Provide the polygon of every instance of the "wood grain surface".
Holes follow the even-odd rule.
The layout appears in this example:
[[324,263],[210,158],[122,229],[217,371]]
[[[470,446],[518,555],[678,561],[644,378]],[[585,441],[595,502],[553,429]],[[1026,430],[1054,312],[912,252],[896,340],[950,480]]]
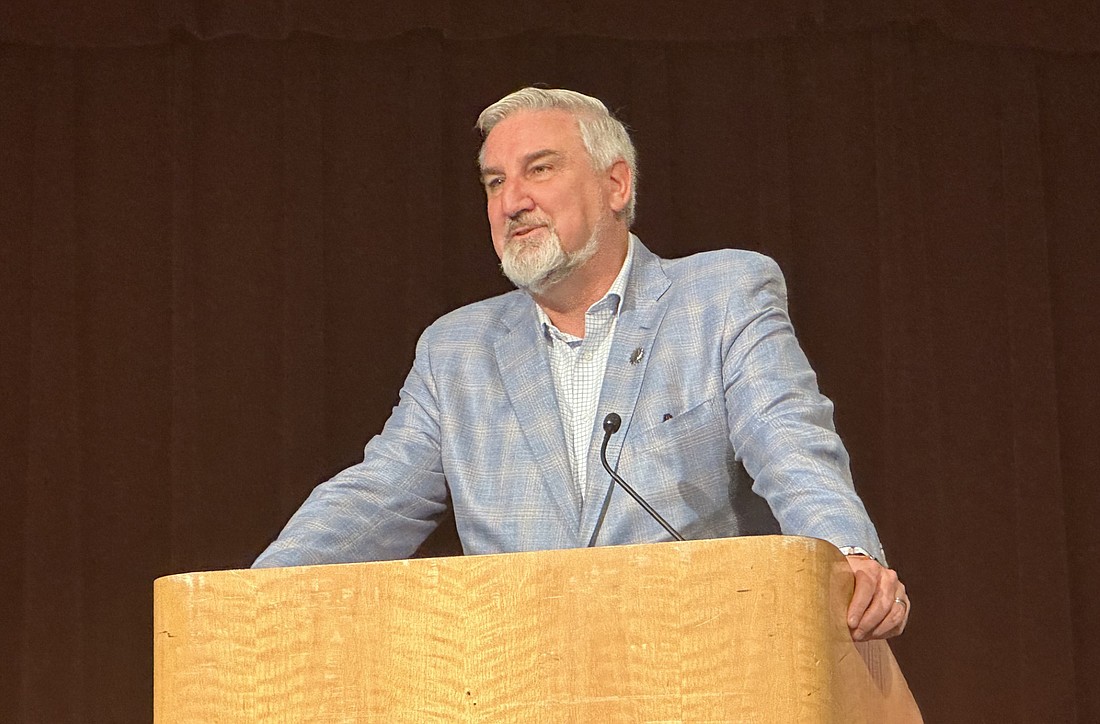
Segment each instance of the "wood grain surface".
[[761,537],[391,562],[183,574],[157,579],[154,594],[154,709],[157,722],[920,722],[919,710],[885,642],[855,646],[843,621],[853,579],[843,557],[831,545],[803,537]]

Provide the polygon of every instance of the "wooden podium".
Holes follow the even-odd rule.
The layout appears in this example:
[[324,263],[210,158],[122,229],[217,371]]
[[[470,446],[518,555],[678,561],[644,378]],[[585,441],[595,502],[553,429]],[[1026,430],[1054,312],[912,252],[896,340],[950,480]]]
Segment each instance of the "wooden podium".
[[770,536],[687,542],[374,563],[180,574],[156,580],[154,595],[154,712],[156,722],[837,722],[920,722],[920,713],[886,643],[853,644],[843,619],[854,580],[841,554],[829,544],[808,538]]

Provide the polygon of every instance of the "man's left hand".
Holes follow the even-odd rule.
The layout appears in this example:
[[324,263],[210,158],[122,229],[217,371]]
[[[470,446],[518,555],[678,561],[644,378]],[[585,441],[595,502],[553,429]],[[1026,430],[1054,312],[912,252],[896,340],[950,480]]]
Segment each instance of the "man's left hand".
[[848,626],[855,641],[890,638],[899,634],[905,629],[909,616],[909,599],[895,571],[880,564],[870,557],[849,554],[846,558],[855,576],[855,587],[847,615]]

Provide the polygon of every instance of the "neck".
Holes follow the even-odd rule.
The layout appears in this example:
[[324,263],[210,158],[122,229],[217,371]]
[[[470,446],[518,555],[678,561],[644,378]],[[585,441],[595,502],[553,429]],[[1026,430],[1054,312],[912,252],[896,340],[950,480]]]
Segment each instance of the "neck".
[[589,308],[606,295],[621,270],[626,258],[629,233],[624,228],[603,238],[598,252],[581,267],[575,270],[567,277],[540,294],[532,296],[559,330],[578,337],[583,337],[585,332],[585,316]]

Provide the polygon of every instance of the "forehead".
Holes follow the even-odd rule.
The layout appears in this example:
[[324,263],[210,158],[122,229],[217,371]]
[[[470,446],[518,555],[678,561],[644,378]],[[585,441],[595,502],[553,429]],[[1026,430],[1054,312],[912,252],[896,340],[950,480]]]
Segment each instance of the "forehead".
[[501,167],[541,151],[552,151],[568,155],[583,153],[584,149],[576,119],[568,111],[556,110],[519,111],[499,122],[488,135],[483,146],[483,168]]

